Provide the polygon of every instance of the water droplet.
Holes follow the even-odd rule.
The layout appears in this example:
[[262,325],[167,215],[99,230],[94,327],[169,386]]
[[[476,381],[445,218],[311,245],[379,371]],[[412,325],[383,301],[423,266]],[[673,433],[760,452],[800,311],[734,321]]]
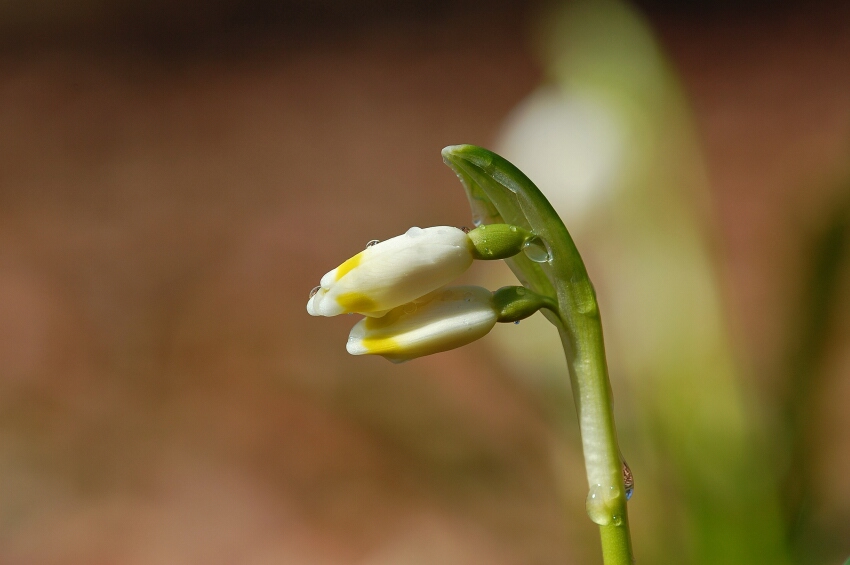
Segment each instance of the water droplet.
[[586,502],[586,510],[588,515],[593,522],[599,525],[606,525],[610,524],[613,518],[612,514],[609,509],[604,495],[606,490],[599,483],[591,487],[588,494]]
[[620,526],[622,523],[622,517],[618,515],[614,515],[616,516],[613,516],[612,521],[611,523],[615,526]]
[[517,288],[517,292],[516,290],[518,296],[522,296],[526,293],[526,289],[523,287]]
[[515,232],[517,231],[517,227],[513,225],[510,226],[510,230],[511,232]]
[[473,220],[473,224],[477,227],[482,225],[483,219],[481,215],[476,213],[475,215],[474,213],[472,220]]
[[380,240],[374,239],[372,240],[371,240],[366,244],[366,248],[369,248],[380,243]]
[[520,321],[518,320],[514,322],[515,325],[519,325]]
[[551,256],[549,251],[543,240],[535,236],[526,242],[523,247],[523,251],[528,258],[533,261],[539,263],[544,263],[549,261]]
[[410,237],[416,237],[420,236],[423,232],[423,231],[425,231],[418,227],[411,227],[408,231],[407,229],[406,235]]
[[625,492],[626,500],[630,500],[634,492],[634,478],[632,473],[628,465],[624,459],[622,459],[623,471],[623,476]]
[[611,524],[618,525],[622,524],[622,515],[620,512],[624,503],[620,500],[618,500],[621,495],[619,485],[612,485],[605,487],[600,484],[595,484],[590,488],[586,502],[586,508],[588,515],[592,521],[600,525],[607,525]]
[[317,286],[312,289],[311,290],[309,294],[309,298],[311,298],[315,296],[319,291],[321,288],[321,286]]

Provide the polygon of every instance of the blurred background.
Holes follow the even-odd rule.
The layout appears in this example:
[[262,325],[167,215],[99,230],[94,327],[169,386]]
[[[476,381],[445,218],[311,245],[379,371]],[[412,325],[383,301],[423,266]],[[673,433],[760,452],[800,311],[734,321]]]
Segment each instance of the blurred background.
[[[308,293],[323,274],[376,239],[390,238],[413,226],[472,224],[463,190],[438,153],[446,144],[473,143],[497,150],[524,170],[553,201],[578,243],[597,288],[605,327],[621,446],[637,481],[630,507],[637,562],[695,564],[839,564],[850,555],[850,11],[846,2],[581,1],[561,3],[468,0],[176,1],[37,0],[0,2],[0,564],[518,564],[601,563],[597,528],[583,513],[587,485],[566,369],[554,330],[540,316],[501,328],[467,348],[395,366],[379,358],[351,358],[343,348],[354,318],[312,319],[304,311]],[[513,281],[504,265],[475,265],[466,279],[493,288]]]

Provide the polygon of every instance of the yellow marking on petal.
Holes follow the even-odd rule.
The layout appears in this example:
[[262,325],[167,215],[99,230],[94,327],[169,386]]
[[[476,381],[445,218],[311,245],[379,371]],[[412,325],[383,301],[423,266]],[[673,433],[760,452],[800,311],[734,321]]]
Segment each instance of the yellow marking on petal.
[[376,354],[380,355],[399,351],[399,345],[393,337],[385,337],[383,338],[364,338],[361,343],[366,350],[368,354]]
[[344,276],[359,265],[361,261],[362,257],[362,252],[347,260],[337,268],[336,275],[336,281],[340,280]]
[[368,312],[378,310],[377,305],[372,299],[362,293],[354,292],[340,294],[336,299],[337,303],[347,312]]

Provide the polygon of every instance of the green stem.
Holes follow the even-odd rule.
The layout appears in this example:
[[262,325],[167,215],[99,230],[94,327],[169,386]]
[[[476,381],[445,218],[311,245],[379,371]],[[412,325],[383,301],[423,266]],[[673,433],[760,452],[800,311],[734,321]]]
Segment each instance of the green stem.
[[595,293],[582,260],[567,230],[559,220],[558,225],[549,225],[545,231],[554,233],[539,234],[546,240],[556,239],[559,250],[563,254],[560,261],[551,261],[555,273],[553,280],[559,306],[557,325],[566,356],[579,423],[587,477],[590,490],[587,502],[588,515],[600,526],[604,565],[631,565],[634,561],[628,519],[623,470],[613,414],[612,395],[605,352],[601,319]]
[[634,565],[634,560],[627,516],[624,505],[624,515],[622,525],[618,526],[611,525],[605,526],[600,526],[600,531],[603,556],[603,561],[606,565],[613,564],[623,564]]
[[[591,490],[588,501],[588,514],[599,524],[604,565],[630,565],[634,562],[622,470],[611,402],[611,395],[602,339],[601,327],[597,317],[596,324],[591,320],[583,320],[591,332],[576,334],[582,336],[577,340],[571,339],[569,333],[559,326],[559,331],[567,358],[574,398],[579,420],[588,483]],[[591,500],[595,490],[599,497]]]
[[611,390],[608,375],[600,316],[595,293],[578,250],[560,218],[536,186],[516,167],[501,157],[485,149],[469,145],[457,145],[443,149],[443,160],[457,173],[466,190],[476,224],[506,224],[520,227],[532,233],[532,238],[525,241],[526,251],[506,260],[523,285],[543,296],[549,296],[557,301],[557,311],[543,313],[558,328],[566,355],[581,433],[589,491],[587,502],[588,515],[599,525],[605,565],[630,565],[634,562],[628,522],[622,463],[614,422]]

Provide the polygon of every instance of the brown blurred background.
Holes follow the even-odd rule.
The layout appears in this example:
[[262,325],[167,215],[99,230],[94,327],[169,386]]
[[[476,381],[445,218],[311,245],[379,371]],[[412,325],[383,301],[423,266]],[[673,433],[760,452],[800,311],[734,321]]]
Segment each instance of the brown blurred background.
[[[499,361],[488,338],[469,347],[395,367],[381,359],[350,358],[343,347],[352,319],[312,319],[304,311],[308,292],[327,271],[374,239],[386,239],[414,225],[470,225],[468,206],[459,183],[439,159],[442,146],[463,142],[493,147],[507,115],[549,75],[535,48],[541,15],[549,8],[536,2],[330,1],[41,1],[0,3],[0,564],[433,564],[599,563],[595,526],[583,515],[585,481],[576,431],[555,426],[545,396]],[[836,563],[850,555],[850,416],[850,310],[846,245],[850,196],[850,13],[845,2],[787,3],[646,2],[639,4],[684,88],[707,170],[709,192],[700,209],[720,280],[732,347],[754,396],[761,398],[756,428],[770,438],[789,433],[762,462],[780,490],[790,563]],[[639,563],[687,547],[688,538],[657,538],[635,536]],[[637,483],[632,520],[658,520],[641,490],[642,468],[633,465]],[[699,551],[684,551],[676,563],[702,563]],[[640,412],[621,394],[617,409]],[[604,319],[618,317],[601,295]]]

